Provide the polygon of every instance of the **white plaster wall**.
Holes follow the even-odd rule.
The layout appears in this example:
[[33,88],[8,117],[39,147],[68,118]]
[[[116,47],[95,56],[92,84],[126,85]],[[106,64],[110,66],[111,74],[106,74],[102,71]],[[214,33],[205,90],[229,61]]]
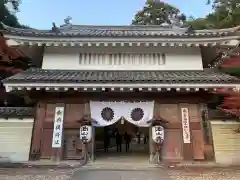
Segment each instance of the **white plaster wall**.
[[240,125],[240,123],[239,123],[235,121],[218,121],[214,120],[216,121],[211,121],[212,132],[213,138],[213,142],[215,154],[215,158],[216,162],[220,164],[233,165],[240,165],[240,133],[236,133],[235,131]]
[[33,124],[34,119],[33,118],[25,119],[22,120],[13,118],[9,119],[4,119],[0,118],[0,162],[3,161],[3,162],[7,161],[14,162],[19,162],[28,161],[29,159],[29,153],[31,144],[31,140]]
[[[119,47],[81,47],[77,48],[73,47],[46,47],[43,58],[42,69],[59,69],[64,70],[62,69],[71,70],[201,70],[203,69],[201,53],[200,48],[196,48],[187,47],[189,48],[179,47]],[[88,53],[102,53],[106,52],[110,53],[115,52],[121,53],[125,52],[132,53],[139,53],[137,52],[146,53],[156,52],[159,53],[166,53],[166,63],[163,65],[150,64],[148,65],[99,65],[96,61],[94,64],[86,65],[80,65],[79,60],[79,55],[81,52]]]

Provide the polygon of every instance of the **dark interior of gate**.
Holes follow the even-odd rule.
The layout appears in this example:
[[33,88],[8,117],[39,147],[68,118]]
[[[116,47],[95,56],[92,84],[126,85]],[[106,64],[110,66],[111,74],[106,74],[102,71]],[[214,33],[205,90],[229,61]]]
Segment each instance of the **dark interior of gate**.
[[112,125],[103,127],[96,127],[94,134],[94,152],[95,160],[110,159],[124,159],[140,157],[148,160],[149,156],[149,127],[140,127],[123,120],[121,120],[116,123]]

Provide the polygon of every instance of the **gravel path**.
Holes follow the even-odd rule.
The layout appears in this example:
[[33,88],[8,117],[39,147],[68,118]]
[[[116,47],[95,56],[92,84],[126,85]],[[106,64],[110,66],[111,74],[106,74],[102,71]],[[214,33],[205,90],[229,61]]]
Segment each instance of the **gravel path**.
[[56,170],[52,169],[36,169],[30,168],[28,169],[0,169],[0,180],[71,180],[72,174],[73,174],[73,170],[57,169]]
[[173,180],[240,180],[240,168],[231,169],[221,168],[209,169],[211,168],[205,169],[192,169],[188,168],[184,169],[169,169],[164,172],[169,173],[169,177],[166,176],[164,177],[162,172],[158,170],[154,172],[155,171],[137,172],[129,171],[120,171],[116,172],[107,170],[97,171],[99,172],[90,171],[88,172],[84,170],[62,169],[41,169],[28,168],[24,169],[0,169],[0,180],[92,180],[96,179],[100,180],[101,178],[106,179],[113,180],[117,179],[118,174],[121,180],[142,180],[140,179],[148,180],[146,179],[155,180],[157,176],[159,180],[164,180],[169,178]]
[[169,171],[169,173],[170,177],[174,180],[240,180],[240,166],[237,170],[237,168],[232,169],[228,168],[209,169],[186,169]]

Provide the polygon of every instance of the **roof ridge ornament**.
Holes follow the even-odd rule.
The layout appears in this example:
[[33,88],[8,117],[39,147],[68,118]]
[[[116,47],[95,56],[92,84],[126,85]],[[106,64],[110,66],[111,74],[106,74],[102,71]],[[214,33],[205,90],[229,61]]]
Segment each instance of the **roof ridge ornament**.
[[53,21],[51,30],[53,33],[57,33],[56,34],[60,32],[59,28],[56,26],[55,21],[54,23]]
[[178,18],[177,14],[169,14],[168,17],[169,21],[173,28],[175,27],[179,28],[183,26],[184,22],[183,24],[183,21]]
[[71,22],[72,18],[71,16],[67,16],[64,20],[64,24],[65,23],[64,25],[73,25],[72,24]]
[[186,27],[187,29],[187,33],[192,34],[196,33],[195,32],[195,30],[192,25],[190,25]]
[[59,28],[64,28],[62,29],[67,28],[68,29],[72,27],[72,22],[71,24],[72,17],[71,16],[67,16],[64,20],[64,24],[59,26],[61,27]]

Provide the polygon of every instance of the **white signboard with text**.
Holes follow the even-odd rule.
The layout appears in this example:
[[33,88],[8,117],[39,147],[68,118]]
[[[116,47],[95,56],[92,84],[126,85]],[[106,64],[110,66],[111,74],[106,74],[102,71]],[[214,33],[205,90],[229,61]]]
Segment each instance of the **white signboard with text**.
[[158,125],[157,126],[153,126],[152,129],[152,138],[156,143],[157,139],[158,138],[160,137],[163,141],[164,139],[164,128],[162,126]]
[[52,148],[60,148],[62,143],[62,132],[63,128],[64,112],[64,107],[56,107],[55,112],[54,127],[53,131],[52,144]]
[[92,137],[92,127],[88,125],[83,125],[85,126],[81,126],[80,129],[80,139],[86,142],[90,142]]
[[191,143],[190,136],[190,132],[189,117],[189,113],[188,108],[181,108],[182,121],[183,137],[183,142],[186,143]]

